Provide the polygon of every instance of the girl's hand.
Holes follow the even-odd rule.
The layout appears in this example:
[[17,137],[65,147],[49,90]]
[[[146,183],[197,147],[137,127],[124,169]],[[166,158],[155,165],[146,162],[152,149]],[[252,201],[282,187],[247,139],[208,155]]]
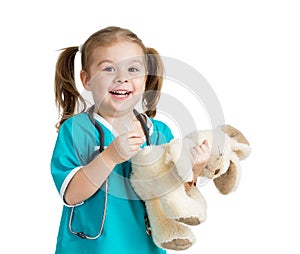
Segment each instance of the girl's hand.
[[210,150],[208,145],[208,141],[206,140],[204,140],[202,144],[200,146],[196,146],[191,149],[191,152],[193,164],[193,173],[194,177],[193,178],[193,182],[197,182],[196,181],[200,174],[207,164],[210,154]]
[[128,160],[137,153],[140,148],[140,147],[145,141],[143,137],[141,135],[134,131],[129,131],[124,133],[119,136],[108,146],[106,150],[110,151],[111,159],[117,164],[121,163]]

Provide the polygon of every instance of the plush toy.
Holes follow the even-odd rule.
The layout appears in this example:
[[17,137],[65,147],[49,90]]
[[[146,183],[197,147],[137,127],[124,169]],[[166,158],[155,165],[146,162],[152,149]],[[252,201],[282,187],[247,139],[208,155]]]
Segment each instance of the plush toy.
[[189,226],[193,225],[197,225],[205,221],[206,217],[206,202],[195,183],[187,188],[186,183],[193,181],[192,163],[190,151],[191,147],[201,144],[207,138],[211,152],[207,167],[201,172],[201,177],[205,177],[209,179],[213,179],[214,183],[221,193],[226,194],[232,191],[237,187],[240,170],[240,165],[239,161],[246,158],[250,153],[250,148],[249,143],[240,131],[228,125],[212,130],[198,131],[194,131],[182,139],[174,139],[167,144],[154,146],[147,146],[136,154],[132,159],[132,172],[130,180],[134,189],[139,196],[145,203],[148,216],[152,235],[155,244],[164,249],[181,250],[189,248],[195,241],[195,237]]

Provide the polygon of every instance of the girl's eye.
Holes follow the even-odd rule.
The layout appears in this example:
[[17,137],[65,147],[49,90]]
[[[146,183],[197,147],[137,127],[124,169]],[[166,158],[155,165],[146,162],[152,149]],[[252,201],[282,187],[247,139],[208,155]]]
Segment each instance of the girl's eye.
[[111,72],[115,71],[115,68],[111,66],[107,66],[109,67],[105,67],[103,70],[107,72]]
[[131,67],[127,70],[130,72],[138,72],[139,70],[139,69],[135,67]]

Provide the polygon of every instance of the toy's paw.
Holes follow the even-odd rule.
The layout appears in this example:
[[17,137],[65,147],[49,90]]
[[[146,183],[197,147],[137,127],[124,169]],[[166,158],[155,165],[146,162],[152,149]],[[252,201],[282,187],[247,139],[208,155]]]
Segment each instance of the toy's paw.
[[189,217],[187,218],[180,218],[176,219],[176,221],[189,225],[199,225],[201,222],[199,218],[197,217]]
[[165,249],[178,250],[185,250],[192,246],[193,243],[188,239],[173,239],[173,240],[169,242],[165,242],[160,245]]

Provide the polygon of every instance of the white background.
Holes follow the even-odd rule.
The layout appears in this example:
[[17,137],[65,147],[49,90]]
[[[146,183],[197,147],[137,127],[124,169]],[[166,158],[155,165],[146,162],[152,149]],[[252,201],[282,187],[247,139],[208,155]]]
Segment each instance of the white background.
[[198,70],[210,83],[219,99],[227,122],[241,130],[251,143],[252,153],[248,159],[242,162],[242,178],[237,191],[227,196],[220,195],[211,183],[203,187],[202,191],[208,203],[208,217],[205,223],[193,229],[198,242],[184,253],[273,253],[300,253],[298,241],[300,225],[299,192],[299,108],[300,62],[300,8],[296,0],[264,0],[158,1],[58,1],[30,1],[1,1],[0,17],[1,97],[1,212],[0,223],[1,253],[54,253],[62,205],[51,178],[49,164],[56,136],[54,125],[58,119],[54,103],[53,80],[57,49],[82,44],[90,34],[110,24],[125,27],[137,33],[147,46],[156,48],[162,55],[174,57],[189,64]]

